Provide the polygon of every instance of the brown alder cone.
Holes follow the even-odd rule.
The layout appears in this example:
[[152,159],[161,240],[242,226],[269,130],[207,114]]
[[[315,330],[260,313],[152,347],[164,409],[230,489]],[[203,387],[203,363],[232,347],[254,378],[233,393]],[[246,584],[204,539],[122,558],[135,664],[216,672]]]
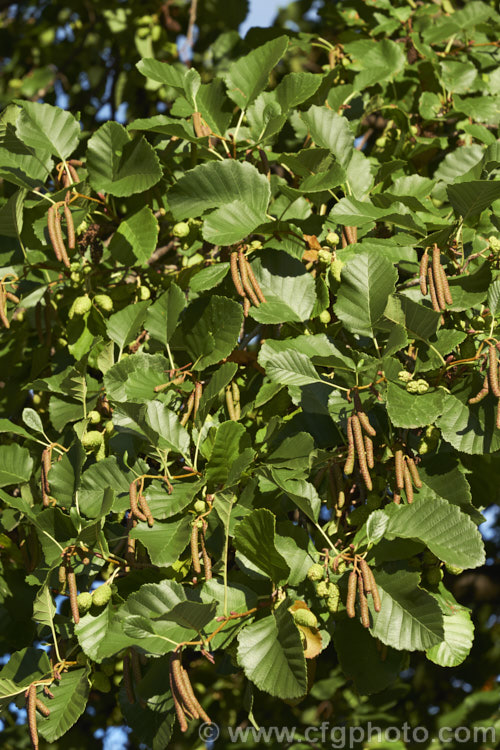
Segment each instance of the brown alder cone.
[[134,516],[138,519],[142,521],[148,521],[147,516],[140,510],[138,505],[137,490],[137,485],[136,480],[133,480],[130,485],[129,490],[129,499],[131,511]]
[[370,623],[368,603],[364,589],[361,575],[358,579],[358,596],[360,607],[362,625],[366,628],[370,628]]
[[197,699],[191,684],[189,676],[186,670],[181,665],[181,675],[183,679],[184,686],[189,697],[198,714],[195,718],[200,718],[206,723],[211,724],[212,722],[210,718],[205,711]]
[[350,416],[347,421],[348,454],[344,466],[344,473],[347,475],[351,475],[354,469],[355,453],[354,440],[352,424],[352,416]]
[[135,704],[135,697],[132,684],[131,671],[131,665],[129,652],[127,651],[124,656],[123,661],[123,680],[127,699],[130,704]]
[[178,694],[174,682],[172,671],[171,668],[169,674],[170,687],[174,703],[174,707],[180,727],[181,731],[184,732],[188,730],[188,725],[186,717],[182,706],[179,700]]
[[191,539],[190,543],[192,560],[193,569],[197,574],[201,573],[201,568],[198,545],[199,531],[198,525],[198,521],[196,519],[192,527]]
[[69,561],[68,563],[67,576],[68,590],[71,610],[73,618],[75,624],[79,623],[80,619],[77,601],[77,592],[76,577],[74,572],[69,566]]
[[477,394],[477,395],[468,399],[468,403],[471,404],[479,403],[488,394],[489,390],[489,378],[487,373],[484,377],[483,384],[481,390]]
[[357,573],[353,570],[349,575],[348,584],[348,588],[346,604],[346,611],[349,618],[355,618],[355,604],[357,585]]
[[409,504],[413,503],[414,495],[411,475],[408,466],[406,462],[404,462],[403,467],[404,488],[406,493],[407,501]]
[[251,285],[248,274],[248,269],[249,265],[244,254],[243,250],[241,248],[238,252],[238,257],[239,269],[241,277],[242,284],[246,294],[250,299],[254,306],[259,307],[260,303],[258,298]]
[[233,283],[238,294],[243,297],[246,297],[246,295],[242,285],[238,269],[238,254],[236,251],[232,251],[230,255],[230,266]]
[[374,450],[373,441],[369,437],[365,435],[364,439],[367,464],[369,469],[373,469],[375,464],[374,461]]
[[36,684],[31,684],[26,692],[26,704],[29,730],[31,742],[33,750],[38,750],[39,746],[37,727],[36,710]]
[[414,484],[419,490],[422,486],[422,481],[419,475],[417,467],[413,458],[408,456],[407,455],[406,459],[409,471],[411,475]]
[[500,398],[500,389],[498,379],[498,356],[496,347],[492,345],[489,345],[488,352],[488,378],[491,391],[495,397]]
[[426,249],[421,259],[420,264],[419,279],[420,285],[420,289],[423,296],[427,296],[427,272],[429,260],[428,250]]
[[372,482],[368,468],[364,442],[360,423],[357,415],[353,414],[351,418],[352,429],[353,433],[355,446],[360,470],[366,488],[370,491],[372,490]]
[[260,302],[264,303],[267,301],[262,291],[249,262],[245,258],[246,262],[246,266],[249,280]]
[[396,486],[399,491],[404,488],[403,452],[401,447],[397,447],[394,453],[395,465]]
[[442,308],[440,307],[436,293],[433,276],[431,267],[428,270],[428,278],[429,290],[432,306],[435,311],[440,312],[442,311]]
[[36,701],[36,707],[44,717],[48,717],[51,713],[49,708],[44,704],[42,700],[37,698]]
[[67,228],[68,244],[69,249],[75,249],[75,231],[72,213],[67,203],[64,203],[64,212],[66,223]]

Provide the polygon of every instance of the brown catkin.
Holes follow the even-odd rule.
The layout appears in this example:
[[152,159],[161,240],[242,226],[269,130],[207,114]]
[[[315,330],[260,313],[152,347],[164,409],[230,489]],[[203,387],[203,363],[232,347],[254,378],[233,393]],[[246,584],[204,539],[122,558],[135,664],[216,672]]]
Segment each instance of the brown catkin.
[[373,469],[375,464],[374,459],[374,449],[373,442],[370,437],[365,435],[364,439],[365,449],[367,464],[369,469]]
[[[72,182],[75,184],[79,183],[80,181],[77,171],[71,163],[68,163],[68,169],[70,173]],[[81,167],[81,162],[80,165]]]
[[442,309],[439,304],[438,299],[436,295],[436,291],[435,287],[431,267],[428,270],[428,277],[429,291],[432,305],[433,309],[437,312],[441,312]]
[[243,308],[244,318],[248,317],[251,305],[249,298],[245,295],[243,302]]
[[442,283],[444,296],[446,303],[450,305],[453,304],[453,300],[450,289],[448,281],[444,267],[441,264],[441,281]]
[[59,204],[55,204],[54,209],[55,223],[54,221],[55,232],[59,249],[60,249],[61,259],[64,265],[69,268],[70,264],[63,238],[61,226],[61,217],[58,208]]
[[266,299],[262,291],[249,262],[246,259],[246,265],[249,279],[251,283],[260,302],[265,303]]
[[404,487],[406,495],[407,501],[409,504],[413,503],[414,495],[411,475],[408,466],[406,462],[404,462],[403,469]]
[[137,524],[137,520],[133,516],[131,511],[127,520],[127,547],[125,555],[125,559],[129,565],[133,565],[135,563],[136,539],[130,536],[130,532]]
[[44,704],[42,700],[37,698],[36,701],[36,707],[44,717],[48,717],[51,713],[49,708]]
[[379,593],[378,589],[372,569],[368,566],[368,572],[371,583],[370,592],[372,596],[374,608],[377,613],[380,612],[381,606],[381,602]]
[[11,301],[15,303],[15,304],[19,304],[20,300],[20,298],[16,295],[8,291],[5,291],[5,295],[6,299]]
[[198,708],[198,702],[197,700],[186,670],[181,664],[179,678],[178,678],[181,684],[183,702],[185,706],[194,719],[200,718],[200,714]]
[[400,446],[394,451],[395,467],[396,485],[399,490],[404,488],[404,481],[403,458],[403,452]]
[[433,278],[438,305],[442,311],[445,307],[445,300],[441,269],[442,269],[440,258],[440,251],[436,244],[433,246],[432,264]]
[[225,391],[226,403],[227,408],[229,416],[231,421],[237,421],[237,419],[235,407],[232,390],[231,386],[227,386]]
[[202,557],[204,566],[204,575],[206,580],[210,580],[212,577],[212,563],[210,558],[206,549],[205,540],[205,534],[207,526],[206,520],[204,521],[201,535],[199,536],[200,540],[200,545],[202,553]]
[[406,459],[408,467],[411,477],[416,488],[420,489],[422,486],[422,481],[419,475],[418,469],[413,458],[408,456],[407,455]]
[[193,419],[195,419],[198,411],[202,395],[203,386],[201,382],[195,382],[195,393],[193,411]]
[[195,718],[199,718],[199,712],[196,704],[196,700],[192,701],[190,693],[186,687],[185,681],[183,675],[183,670],[179,652],[174,652],[170,658],[170,665],[173,683],[176,691],[184,708],[188,710],[191,715]]
[[354,440],[352,424],[352,417],[349,417],[347,421],[348,454],[344,466],[344,473],[347,475],[351,475],[354,469],[355,453]]
[[199,531],[198,525],[198,521],[195,520],[192,527],[191,539],[190,543],[193,569],[197,574],[201,573],[201,568],[198,545]]
[[344,508],[345,502],[345,495],[343,478],[342,473],[340,467],[337,463],[333,463],[332,470],[334,474],[336,483],[338,490],[337,502],[336,503],[338,509]]
[[348,584],[348,588],[346,604],[346,611],[349,618],[355,618],[355,604],[357,585],[357,574],[354,570],[349,574]]
[[2,323],[5,328],[10,328],[10,323],[7,317],[6,310],[6,300],[5,291],[3,286],[0,282],[0,319]]
[[63,564],[59,565],[58,578],[60,584],[65,584],[67,579],[67,573],[66,566]]
[[376,436],[376,430],[372,426],[366,413],[360,410],[357,414],[359,420],[365,432],[372,437]]
[[133,480],[130,485],[129,490],[129,499],[131,511],[134,516],[138,519],[142,521],[148,521],[147,516],[140,510],[138,505],[137,488],[136,480]]
[[420,261],[419,279],[420,285],[420,289],[423,296],[427,296],[427,272],[429,260],[428,250],[426,249]]
[[131,671],[131,667],[130,656],[128,652],[124,654],[123,663],[123,680],[127,699],[130,704],[135,704],[135,697],[132,684]]
[[73,570],[68,568],[67,572],[68,594],[69,592],[70,605],[73,618],[75,624],[78,624],[80,619],[77,601],[77,591],[76,578],[75,574]]
[[358,579],[358,596],[360,607],[361,619],[363,627],[368,628],[370,627],[370,623],[368,603],[366,595],[364,590],[364,586],[362,577],[360,576]]
[[358,561],[361,574],[363,582],[364,590],[367,594],[371,592],[372,583],[370,575],[370,569],[368,564],[364,558],[358,559]]
[[182,732],[187,731],[188,725],[186,717],[182,706],[179,700],[178,694],[174,680],[173,676],[172,669],[170,669],[169,678],[171,691],[174,703],[175,712]]
[[27,698],[26,702],[28,722],[30,737],[33,750],[38,750],[39,746],[37,727],[36,710],[36,704],[37,700],[36,693],[36,684],[31,684],[27,691]]
[[193,390],[188,399],[185,413],[180,421],[181,425],[185,426],[191,414],[194,407],[195,392]]
[[497,404],[496,423],[497,430],[498,429],[500,429],[500,399]]
[[394,503],[399,505],[401,501],[401,496],[399,492],[398,491],[394,491],[393,496],[393,501]]
[[260,303],[258,298],[251,285],[248,274],[248,263],[244,254],[243,250],[241,248],[238,252],[238,261],[242,284],[246,294],[250,299],[252,303],[255,307],[259,307]]
[[368,469],[367,460],[361,426],[358,418],[355,413],[351,418],[351,422],[356,450],[358,457],[358,461],[361,474],[366,487],[368,491],[372,491],[372,481]]
[[154,524],[154,518],[152,514],[147,501],[145,497],[141,493],[138,498],[138,502],[142,510],[147,521],[149,527],[152,527]]
[[56,212],[55,205],[51,205],[48,210],[47,219],[47,224],[49,235],[50,240],[55,254],[58,261],[62,261],[62,255],[56,231]]
[[197,699],[191,684],[189,676],[186,670],[181,666],[181,673],[186,691],[194,706],[196,708],[200,718],[206,723],[210,724],[213,723]]
[[233,283],[238,294],[243,297],[247,297],[243,288],[238,270],[238,254],[236,251],[232,251],[230,257],[230,266]]
[[471,404],[479,403],[488,394],[489,390],[489,378],[487,373],[484,378],[483,383],[481,390],[477,394],[477,395],[468,399],[468,403]]
[[240,391],[237,382],[233,380],[231,383],[231,387],[232,393],[235,412],[236,420],[240,420],[239,419],[241,415],[240,398]]
[[500,391],[498,379],[498,356],[496,348],[494,345],[489,345],[488,354],[488,374],[489,384],[491,391],[495,397],[500,398]]
[[68,242],[68,249],[75,249],[75,231],[72,213],[67,203],[64,203],[64,213],[66,222]]

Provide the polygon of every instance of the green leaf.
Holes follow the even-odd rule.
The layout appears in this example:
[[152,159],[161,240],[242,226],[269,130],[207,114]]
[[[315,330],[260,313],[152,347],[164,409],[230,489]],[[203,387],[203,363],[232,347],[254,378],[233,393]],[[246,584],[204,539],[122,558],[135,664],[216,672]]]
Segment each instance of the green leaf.
[[226,276],[229,271],[230,264],[225,262],[224,262],[201,269],[190,281],[190,290],[197,293],[211,289],[219,285]]
[[149,301],[141,301],[127,306],[110,316],[106,323],[106,331],[110,339],[116,343],[121,350],[135,339],[145,319],[147,310],[150,304]]
[[362,71],[355,76],[354,87],[357,91],[362,91],[369,86],[380,83],[388,79],[394,79],[403,68],[405,63],[405,55],[399,44],[388,39],[383,39],[379,41],[361,42],[357,47],[356,42],[346,45],[346,50],[354,59],[356,63],[362,67]]
[[149,528],[145,522],[140,522],[130,533],[131,538],[138,539],[146,548],[150,556],[152,564],[162,567],[169,567],[177,561],[189,542],[191,534],[191,520],[189,516],[184,516],[180,519],[166,522],[156,520],[153,527]]
[[162,343],[166,346],[170,340],[178,324],[180,315],[185,305],[185,299],[184,294],[180,288],[173,282],[168,290],[158,297],[156,301],[148,308],[146,318],[145,327],[152,337]]
[[10,658],[0,671],[0,701],[13,696],[15,692],[20,692],[36,680],[46,679],[50,676],[51,672],[50,662],[47,653],[43,650],[32,647],[28,647],[10,654]]
[[447,192],[449,200],[456,213],[465,219],[477,215],[499,198],[500,198],[500,183],[496,181],[478,180],[468,182],[464,182],[457,184],[452,184],[447,187]]
[[238,367],[235,363],[230,362],[226,362],[219,367],[213,374],[208,383],[203,389],[202,396],[200,402],[197,418],[203,420],[210,406],[221,391],[230,383],[237,371]]
[[207,624],[213,620],[217,606],[215,602],[205,603],[205,604],[197,602],[184,601],[178,603],[167,613],[159,617],[154,619],[154,622],[159,622],[172,621],[184,628],[200,633]]
[[435,334],[439,325],[440,318],[440,314],[429,308],[417,303],[403,295],[390,295],[384,313],[384,317],[393,322],[404,327],[411,337],[421,339],[426,341]]
[[159,354],[153,355],[138,353],[133,356],[122,359],[119,363],[108,369],[104,376],[104,381],[108,397],[119,402],[125,402],[130,401],[138,403],[144,403],[156,397],[153,387],[165,383],[168,379],[168,372],[170,368],[169,361]]
[[334,155],[341,166],[346,168],[352,156],[354,148],[354,135],[346,118],[325,107],[321,107],[314,105],[306,112],[300,114],[305,123],[312,139],[316,145],[327,149]]
[[93,134],[88,143],[87,150],[87,165],[90,183],[95,190],[105,192],[118,197],[128,196],[146,191],[158,182],[162,176],[159,161],[152,146],[142,137],[137,137],[131,140],[125,128],[117,122],[109,121],[104,124]]
[[314,73],[300,72],[287,74],[283,77],[274,91],[277,100],[281,107],[282,112],[286,112],[310,98],[317,90],[322,82],[321,77]]
[[209,487],[214,488],[218,486],[222,487],[226,484],[232,468],[239,457],[250,444],[243,425],[233,421],[225,421],[217,429],[210,457],[206,469],[206,477]]
[[273,381],[286,385],[290,385],[301,386],[313,383],[322,382],[321,378],[307,355],[294,350],[287,350],[279,352],[274,351],[270,344],[266,342],[261,348],[258,359],[259,363],[266,371],[266,375]]
[[49,586],[45,584],[38,592],[33,605],[33,619],[42,625],[45,625],[51,627],[53,622],[54,616],[56,612],[56,608],[53,601]]
[[62,160],[71,155],[79,143],[80,127],[73,115],[69,112],[53,105],[18,100],[18,104],[22,109],[17,121],[16,131],[19,138],[23,143],[37,151],[48,152],[57,156]]
[[258,308],[252,308],[251,314],[254,319],[262,323],[269,323],[296,322],[307,320],[311,315],[316,299],[315,283],[312,277],[305,269],[300,261],[283,252],[273,251],[254,260],[251,265],[259,284],[266,299]]
[[350,332],[372,337],[376,327],[386,308],[389,296],[394,292],[397,272],[394,266],[386,258],[363,252],[348,261],[342,269],[341,276],[341,282],[334,311]]
[[63,673],[60,681],[52,683],[50,688],[54,696],[50,701],[50,717],[37,720],[37,727],[40,735],[48,742],[52,743],[66,733],[76,722],[84,712],[90,691],[89,678],[89,670],[85,668]]
[[236,346],[243,318],[243,311],[239,304],[227,298],[213,295],[209,298],[195,300],[187,309],[183,318],[181,327],[183,336],[183,343],[194,363],[194,369],[201,370],[219,362],[230,354]]
[[427,651],[426,655],[429,660],[443,667],[455,667],[462,663],[469,654],[472,646],[474,634],[474,626],[468,609],[458,604],[441,583],[439,593],[432,593],[440,605],[443,613],[444,640]]
[[277,484],[294,503],[314,522],[318,521],[321,504],[321,500],[314,486],[303,479],[298,479],[287,476],[291,473],[283,470],[272,469],[271,472],[273,479]]
[[140,210],[121,222],[113,236],[109,245],[109,250],[112,256],[122,265],[131,266],[137,263],[144,266],[153,253],[156,247],[159,229],[158,222],[149,206],[143,206]]
[[266,43],[253,50],[248,54],[231,63],[226,78],[227,92],[231,99],[242,109],[246,109],[266,86],[272,70],[284,54],[288,45],[288,36],[281,36]]
[[27,427],[36,432],[43,434],[43,425],[41,419],[39,415],[34,409],[30,408],[25,408],[22,414],[22,418]]
[[79,624],[75,626],[75,633],[81,647],[88,657],[98,663],[126,648],[135,644],[135,640],[126,635],[122,630],[123,618],[121,614],[113,605],[108,605],[97,616],[90,613],[80,618]]
[[0,487],[27,482],[29,481],[33,468],[33,460],[30,456],[28,449],[15,444],[9,445],[0,445]]
[[445,411],[448,395],[444,389],[431,389],[423,394],[409,393],[404,386],[389,382],[387,386],[387,412],[394,426],[409,429],[425,426],[434,423],[439,416]]
[[35,150],[27,146],[17,137],[13,125],[9,124],[4,130],[0,127],[0,174],[5,180],[22,188],[32,189],[41,186],[47,178],[53,166],[53,161],[50,156],[50,152],[45,150]]
[[159,401],[155,400],[148,403],[146,409],[146,422],[159,438],[155,443],[162,449],[172,450],[179,453],[184,456],[189,456],[190,437],[188,432],[181,424],[178,416],[163,403]]
[[[470,454],[483,454],[492,453],[500,449],[500,431],[495,428],[495,418],[496,400],[490,394],[478,404],[470,405],[457,398],[457,394],[449,394],[442,414],[436,422],[436,426],[441,430],[444,439],[459,451]],[[460,392],[461,396],[466,395]]]
[[[418,587],[419,574],[402,570],[390,572],[377,570],[375,577],[381,600],[381,611],[373,616],[372,635],[387,645],[399,650],[426,650],[439,643],[443,637],[443,619],[440,608],[431,595]],[[369,599],[371,609],[371,599]]]
[[290,569],[283,557],[277,551],[275,545],[275,516],[267,509],[252,510],[234,529],[234,543],[237,550],[244,554],[246,558],[277,585],[286,582],[290,573]]
[[496,315],[500,308],[500,279],[496,279],[491,285],[488,290],[488,305],[490,312],[493,317]]
[[396,537],[420,540],[443,562],[463,568],[475,568],[485,563],[485,552],[480,533],[476,526],[466,514],[462,512],[458,506],[438,497],[421,500],[417,497],[412,504],[394,508],[391,506],[390,520],[386,530],[386,537],[390,539]]
[[158,61],[152,58],[143,58],[135,65],[142,75],[160,83],[170,86],[180,91],[184,92],[185,88],[185,79],[188,69],[180,63],[176,65],[166,63]]

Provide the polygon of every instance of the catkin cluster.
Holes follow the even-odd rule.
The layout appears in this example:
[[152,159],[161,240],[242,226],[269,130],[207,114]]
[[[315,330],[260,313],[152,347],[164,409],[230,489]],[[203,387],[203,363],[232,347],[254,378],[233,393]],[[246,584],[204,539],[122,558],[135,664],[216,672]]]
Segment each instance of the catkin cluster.
[[260,303],[265,303],[266,299],[254,274],[250,264],[247,259],[242,248],[237,251],[232,251],[230,257],[230,266],[233,283],[237,292],[243,299],[243,304],[244,316],[247,317],[250,309],[250,303],[259,308]]
[[51,205],[48,210],[47,219],[47,224],[50,240],[55,254],[58,261],[62,261],[64,265],[69,269],[70,263],[67,250],[63,238],[61,224],[61,217],[59,209],[62,205],[66,223],[68,243],[68,247],[70,250],[75,248],[75,233],[74,224],[71,211],[66,201],[59,201]]
[[196,382],[194,389],[191,393],[188,399],[186,406],[186,410],[183,415],[181,419],[181,425],[185,426],[192,414],[193,421],[195,419],[197,414],[202,394],[202,382]]
[[445,310],[446,304],[451,305],[453,301],[448,282],[445,270],[441,263],[440,251],[436,243],[434,245],[432,255],[432,264],[429,266],[429,256],[427,248],[421,258],[420,267],[420,287],[423,297],[429,292],[433,309],[438,312]]
[[410,505],[414,500],[413,485],[419,490],[422,486],[422,482],[420,478],[416,464],[412,457],[404,454],[402,445],[398,443],[394,451],[395,471],[395,479],[396,489],[393,495],[393,500],[396,504],[400,504],[401,500],[401,489],[405,491],[407,501]]
[[[33,750],[38,750],[39,746],[37,726],[37,710],[45,717],[47,717],[51,714],[50,710],[41,699],[37,698],[37,688],[36,683],[32,683],[26,691],[25,693],[28,724],[31,742]],[[44,694],[53,699],[54,695],[48,689],[44,689]]]
[[207,522],[205,518],[199,517],[193,521],[190,544],[193,570],[197,575],[202,572],[200,556],[200,549],[203,562],[203,567],[205,579],[208,580],[212,578],[212,563],[206,548],[206,533],[208,526]]
[[15,303],[15,304],[19,304],[20,300],[18,296],[13,293],[5,288],[7,282],[6,281],[7,276],[1,280],[0,285],[0,321],[6,329],[10,328],[10,322],[7,315],[7,302],[8,300]]
[[174,651],[170,658],[170,687],[174,703],[175,712],[182,732],[188,731],[188,720],[201,718],[206,724],[212,724],[211,720],[202,707],[195,695],[187,671],[182,665],[180,651]]
[[373,487],[369,471],[374,467],[374,453],[372,437],[376,436],[376,431],[371,425],[367,415],[364,411],[357,391],[354,391],[354,396],[355,412],[348,418],[347,425],[348,451],[347,457],[344,466],[344,473],[347,475],[353,474],[356,455],[358,462],[360,472],[367,490],[371,491]]
[[487,371],[484,377],[483,384],[481,389],[476,396],[469,398],[469,404],[475,404],[480,402],[490,391],[497,399],[496,422],[496,427],[500,430],[500,397],[499,374],[499,369],[497,345],[490,344],[488,348]]
[[375,611],[379,612],[381,608],[381,602],[376,582],[372,571],[365,559],[355,555],[354,569],[349,573],[346,607],[347,614],[349,618],[353,618],[357,615],[355,609],[356,595],[358,599],[362,623],[365,628],[370,628],[370,621],[367,594],[372,596]]

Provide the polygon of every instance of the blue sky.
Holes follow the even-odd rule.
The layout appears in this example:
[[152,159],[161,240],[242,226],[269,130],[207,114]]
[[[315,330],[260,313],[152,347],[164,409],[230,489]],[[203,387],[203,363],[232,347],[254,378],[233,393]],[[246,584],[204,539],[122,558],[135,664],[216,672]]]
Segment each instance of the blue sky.
[[246,32],[253,26],[267,27],[272,23],[278,9],[287,5],[287,0],[250,0],[250,12],[246,20],[240,27],[240,34],[245,37]]

